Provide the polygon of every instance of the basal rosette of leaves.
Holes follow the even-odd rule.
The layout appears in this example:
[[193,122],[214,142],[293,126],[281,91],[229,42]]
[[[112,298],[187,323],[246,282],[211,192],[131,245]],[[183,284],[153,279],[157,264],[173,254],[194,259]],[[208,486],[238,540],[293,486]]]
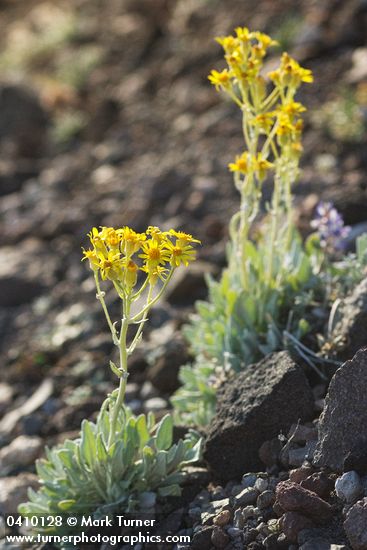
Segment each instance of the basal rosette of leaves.
[[[235,30],[235,35],[216,38],[223,49],[227,67],[221,71],[212,70],[209,81],[234,102],[241,110],[245,149],[229,165],[229,169],[234,175],[234,184],[240,195],[239,211],[234,215],[229,225],[228,266],[222,273],[219,281],[208,279],[209,301],[197,303],[196,311],[185,331],[195,357],[193,365],[184,366],[180,373],[181,387],[172,398],[178,421],[183,424],[205,426],[214,414],[218,381],[256,361],[268,353],[300,342],[313,326],[312,311],[318,303],[328,308],[332,289],[348,279],[348,269],[330,261],[330,252],[345,235],[338,216],[331,207],[321,215],[316,232],[304,243],[296,229],[292,189],[297,178],[299,161],[302,151],[301,139],[303,126],[302,115],[307,109],[294,98],[300,86],[314,81],[311,71],[302,67],[286,53],[282,53],[278,69],[264,75],[264,61],[269,49],[277,44],[269,36],[240,27]],[[262,211],[263,185],[265,180],[273,182],[272,198]],[[254,227],[260,213],[264,214],[260,229]],[[359,268],[357,279],[363,276]],[[339,268],[340,281],[335,275]],[[346,263],[351,267],[353,259]]]
[[[183,467],[199,459],[201,442],[194,432],[189,433],[185,439],[173,444],[173,423],[171,415],[167,415],[157,424],[153,414],[135,416],[126,408],[120,408],[116,427],[118,436],[109,449],[107,443],[111,426],[111,417],[107,409],[111,405],[109,397],[105,402],[95,423],[86,420],[82,422],[80,438],[73,440],[67,440],[62,444],[46,452],[46,458],[37,461],[37,472],[42,483],[41,489],[37,492],[30,490],[29,495],[30,501],[19,506],[19,512],[25,516],[72,515],[77,517],[91,515],[97,518],[103,515],[119,512],[151,511],[157,498],[180,495],[180,482],[184,479]],[[72,531],[63,520],[63,526],[41,529],[46,533],[56,532],[61,535]]]

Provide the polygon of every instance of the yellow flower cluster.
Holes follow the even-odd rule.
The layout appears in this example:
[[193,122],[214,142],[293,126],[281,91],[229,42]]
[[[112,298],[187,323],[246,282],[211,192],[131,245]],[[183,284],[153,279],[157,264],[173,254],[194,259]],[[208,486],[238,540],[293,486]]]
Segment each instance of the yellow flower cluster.
[[83,259],[89,260],[91,268],[96,272],[100,273],[102,280],[108,279],[118,283],[128,292],[136,285],[138,272],[142,271],[147,274],[148,282],[153,286],[159,278],[164,282],[172,271],[181,265],[187,266],[191,261],[195,260],[196,252],[192,245],[200,242],[189,234],[171,229],[167,231],[161,231],[158,227],[150,226],[145,233],[138,233],[128,227],[119,228],[105,227],[98,229],[94,227],[88,235],[92,246],[89,250],[83,250]]
[[[242,155],[236,157],[235,162],[229,164],[229,169],[233,172],[263,180],[269,170],[274,170],[276,161],[280,158],[297,159],[302,151],[301,139],[302,127],[301,115],[306,109],[301,103],[294,101],[295,93],[302,82],[311,83],[313,79],[311,71],[300,66],[298,62],[284,52],[281,58],[279,68],[265,75],[263,73],[264,59],[269,48],[278,43],[262,32],[251,32],[245,27],[238,27],[235,31],[235,36],[220,37],[216,39],[223,48],[228,67],[220,72],[213,70],[209,76],[209,80],[217,89],[225,92],[242,109],[244,120],[244,133],[247,149]],[[274,85],[267,94],[267,80]]]

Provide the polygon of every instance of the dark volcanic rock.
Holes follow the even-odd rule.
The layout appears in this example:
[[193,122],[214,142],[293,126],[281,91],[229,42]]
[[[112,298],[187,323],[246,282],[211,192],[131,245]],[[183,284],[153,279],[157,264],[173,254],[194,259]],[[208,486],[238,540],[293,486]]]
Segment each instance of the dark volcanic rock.
[[300,485],[305,488],[315,493],[322,498],[329,498],[330,494],[334,487],[334,482],[323,472],[316,472],[311,475],[305,479],[301,481]]
[[296,512],[289,511],[284,514],[280,520],[280,525],[282,530],[286,536],[289,541],[296,543],[299,532],[306,528],[312,527],[313,523],[311,519],[307,517]]
[[334,331],[335,340],[337,341],[338,357],[344,360],[351,359],[357,351],[367,345],[367,278],[362,281],[344,301],[341,311],[342,318],[335,328]]
[[344,528],[353,550],[367,550],[367,498],[364,499],[359,501],[349,510],[344,524]]
[[288,511],[296,512],[306,516],[312,519],[318,523],[323,522],[331,518],[332,514],[332,508],[329,503],[323,500],[315,493],[306,489],[295,483],[289,481],[285,481],[279,483],[276,489],[276,502],[283,510]]
[[217,413],[213,420],[205,445],[204,456],[215,475],[224,480],[232,479],[246,472],[262,468],[258,453],[259,449],[265,441],[277,436],[281,431],[287,432],[293,422],[310,418],[313,411],[313,397],[303,370],[293,361],[287,352],[273,353],[257,364],[250,366],[242,373],[227,382],[219,393]]
[[336,372],[331,381],[325,402],[325,408],[320,418],[319,429],[319,438],[314,457],[314,463],[318,466],[326,467],[339,472],[343,471],[344,461],[350,451],[361,445],[367,445],[367,434],[366,430],[367,420],[366,394],[367,390],[367,350],[360,350],[353,358],[342,365]]
[[367,474],[367,441],[361,442],[355,445],[355,447],[349,452],[347,454],[344,461],[344,465],[343,469],[345,473],[352,470],[356,471],[359,475],[363,476]]

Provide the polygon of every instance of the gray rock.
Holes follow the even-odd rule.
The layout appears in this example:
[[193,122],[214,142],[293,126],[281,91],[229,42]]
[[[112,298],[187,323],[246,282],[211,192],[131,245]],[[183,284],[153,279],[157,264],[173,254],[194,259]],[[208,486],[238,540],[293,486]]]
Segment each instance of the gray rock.
[[254,488],[247,488],[245,489],[244,489],[234,497],[234,501],[236,506],[245,506],[250,505],[255,503],[259,494],[259,492]]
[[162,398],[158,397],[153,397],[144,402],[144,409],[147,411],[151,411],[155,412],[165,410],[167,409],[168,405],[166,400]]
[[255,484],[257,480],[257,475],[254,473],[247,473],[243,475],[242,479],[241,484],[244,488],[253,487],[254,487]]
[[0,451],[0,474],[5,475],[12,470],[14,470],[19,467],[24,467],[33,463],[39,456],[43,447],[42,439],[36,436],[32,437],[21,435],[13,440],[10,445],[3,447]]
[[212,526],[206,526],[195,533],[195,534],[192,540],[191,546],[192,550],[209,550],[212,546],[211,542],[211,538],[214,527]]
[[354,471],[350,471],[345,473],[335,481],[335,488],[337,496],[341,499],[348,503],[353,503],[361,496],[363,488],[359,475]]
[[261,493],[267,490],[268,488],[269,482],[267,478],[259,477],[256,481],[255,485],[255,489],[256,489]]
[[334,471],[342,472],[345,458],[351,450],[359,444],[367,445],[367,433],[365,428],[367,424],[366,394],[367,390],[367,350],[359,350],[352,359],[343,364],[336,372],[331,381],[326,398],[324,410],[320,418],[319,427],[319,437],[317,446],[314,456],[314,463],[320,467],[327,467]]
[[210,428],[205,445],[204,457],[212,470],[219,478],[228,480],[241,475],[245,471],[262,469],[258,453],[263,442],[277,436],[281,431],[286,432],[294,422],[311,418],[314,404],[313,396],[304,372],[291,358],[287,352],[279,352],[270,355],[258,363],[250,366],[237,376],[227,381],[219,392],[217,411]]
[[258,508],[260,509],[264,509],[272,505],[275,501],[275,495],[273,491],[267,490],[266,490],[259,495],[256,503]]
[[6,515],[9,514],[16,514],[19,505],[27,500],[27,496],[28,488],[30,487],[35,490],[39,488],[38,479],[36,475],[28,473],[23,473],[16,477],[5,477],[0,479],[0,514]]
[[366,550],[367,546],[367,498],[363,498],[351,507],[344,522],[344,529],[353,550]]
[[367,342],[367,278],[362,281],[344,301],[340,311],[341,319],[336,325],[333,334],[333,339],[336,344],[338,352],[338,356],[343,360],[348,360],[352,358],[358,350],[366,346]]

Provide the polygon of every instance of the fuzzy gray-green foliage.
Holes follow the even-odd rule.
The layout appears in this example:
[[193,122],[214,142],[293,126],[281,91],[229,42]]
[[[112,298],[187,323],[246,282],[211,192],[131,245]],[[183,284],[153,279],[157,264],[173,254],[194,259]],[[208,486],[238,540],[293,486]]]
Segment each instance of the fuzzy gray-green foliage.
[[[120,435],[109,449],[107,444],[110,427],[110,417],[107,407],[107,399],[95,423],[85,420],[82,424],[80,438],[73,440],[66,440],[63,444],[47,451],[46,459],[37,460],[37,471],[41,484],[41,489],[37,492],[29,490],[29,502],[20,505],[19,512],[25,516],[40,515],[44,516],[61,514],[84,515],[100,515],[119,511],[130,512],[145,509],[154,502],[156,498],[181,495],[180,483],[185,475],[182,469],[185,465],[197,461],[200,456],[201,443],[196,433],[190,432],[187,437],[176,444],[172,444],[173,426],[172,416],[167,415],[156,425],[153,413],[136,417],[127,409],[122,409],[119,415],[117,429]],[[62,534],[69,529],[65,526],[57,528],[57,535]]]

